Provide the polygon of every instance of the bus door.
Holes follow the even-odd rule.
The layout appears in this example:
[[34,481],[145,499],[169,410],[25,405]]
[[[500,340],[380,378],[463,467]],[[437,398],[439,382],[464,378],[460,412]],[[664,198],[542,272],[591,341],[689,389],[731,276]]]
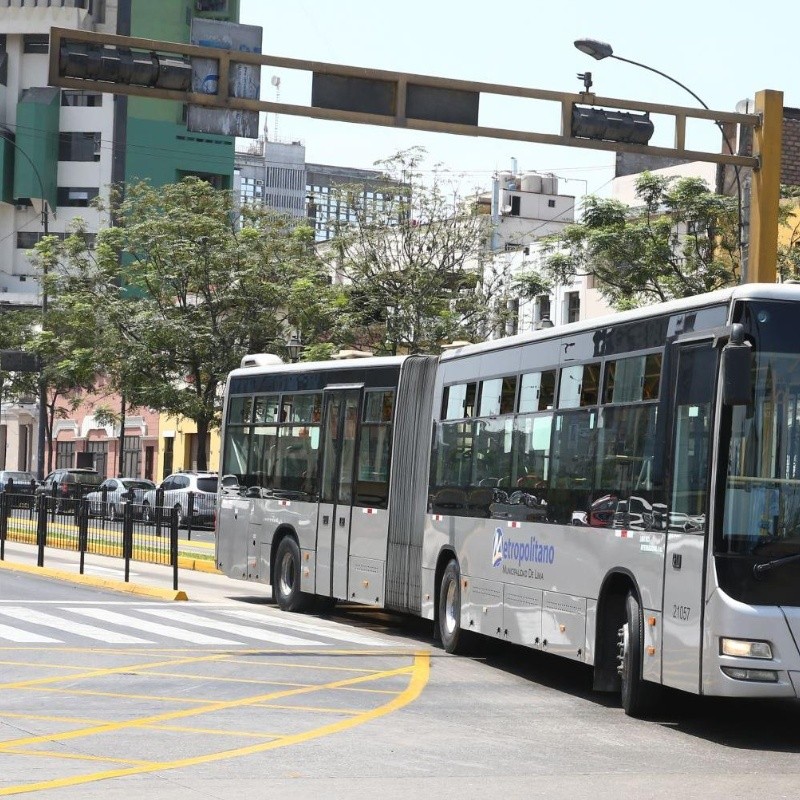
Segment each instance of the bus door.
[[662,637],[662,682],[666,685],[697,693],[700,685],[705,551],[710,519],[708,502],[710,490],[709,478],[713,424],[713,405],[718,355],[710,339],[675,346],[671,384],[674,388],[667,542],[665,551]]
[[323,431],[320,444],[321,454],[320,492],[317,525],[316,576],[315,592],[320,595],[344,598],[348,597],[348,567],[353,495],[353,482],[361,388],[328,387],[323,394]]

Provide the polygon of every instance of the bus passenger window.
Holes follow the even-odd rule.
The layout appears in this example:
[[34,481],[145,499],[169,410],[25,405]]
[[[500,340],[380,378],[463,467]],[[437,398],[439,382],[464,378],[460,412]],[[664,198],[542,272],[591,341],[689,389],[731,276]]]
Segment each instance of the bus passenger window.
[[441,415],[443,419],[461,419],[474,416],[477,390],[477,384],[473,383],[467,384],[456,384],[445,388],[443,396],[442,413]]
[[536,372],[524,374],[521,379],[519,406],[518,410],[520,414],[541,411],[550,410],[554,407],[556,376],[556,370],[549,370],[541,372]]
[[246,424],[251,421],[252,407],[253,397],[231,397],[229,402],[228,417],[228,423],[238,425]]
[[599,399],[599,385],[600,363],[592,363],[562,368],[558,408],[572,408],[592,406],[597,404]]
[[482,381],[481,386],[480,402],[478,416],[482,417],[495,416],[513,413],[516,393],[516,386],[517,378],[515,376]]

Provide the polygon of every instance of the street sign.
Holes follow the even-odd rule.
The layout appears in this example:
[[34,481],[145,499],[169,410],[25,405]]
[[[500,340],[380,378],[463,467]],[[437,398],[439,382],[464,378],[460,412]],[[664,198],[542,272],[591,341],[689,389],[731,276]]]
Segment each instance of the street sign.
[[[261,53],[262,27],[198,18],[192,18],[191,41],[193,45],[217,48],[233,52]],[[187,127],[190,131],[235,136],[254,139],[259,137],[259,113],[255,111],[211,108],[190,104],[188,108]],[[228,77],[228,93],[230,97],[258,100],[260,95],[260,66],[235,62],[229,64]],[[223,62],[215,59],[194,57],[192,61],[192,92],[217,96],[220,80],[224,80],[221,67]]]

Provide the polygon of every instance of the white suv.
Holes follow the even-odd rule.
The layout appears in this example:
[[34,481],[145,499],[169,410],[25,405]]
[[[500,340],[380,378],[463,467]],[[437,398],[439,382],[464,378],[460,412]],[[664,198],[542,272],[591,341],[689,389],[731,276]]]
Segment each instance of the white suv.
[[[155,522],[155,508],[161,506],[166,514],[174,508],[178,510],[179,525],[184,526],[189,522],[193,525],[213,525],[218,484],[218,473],[212,472],[181,471],[166,477],[156,489],[146,492],[142,500],[143,507],[142,512],[143,519],[148,522]],[[192,508],[188,508],[191,494]]]

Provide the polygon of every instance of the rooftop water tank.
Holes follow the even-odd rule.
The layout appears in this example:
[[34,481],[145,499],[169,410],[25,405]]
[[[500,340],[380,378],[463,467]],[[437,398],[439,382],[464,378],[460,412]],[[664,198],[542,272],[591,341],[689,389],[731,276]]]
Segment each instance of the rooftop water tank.
[[527,192],[542,193],[542,176],[539,174],[534,172],[524,173],[521,179],[521,190]]
[[553,195],[558,194],[558,177],[552,174],[542,175],[542,188],[541,190],[543,194],[549,194]]

